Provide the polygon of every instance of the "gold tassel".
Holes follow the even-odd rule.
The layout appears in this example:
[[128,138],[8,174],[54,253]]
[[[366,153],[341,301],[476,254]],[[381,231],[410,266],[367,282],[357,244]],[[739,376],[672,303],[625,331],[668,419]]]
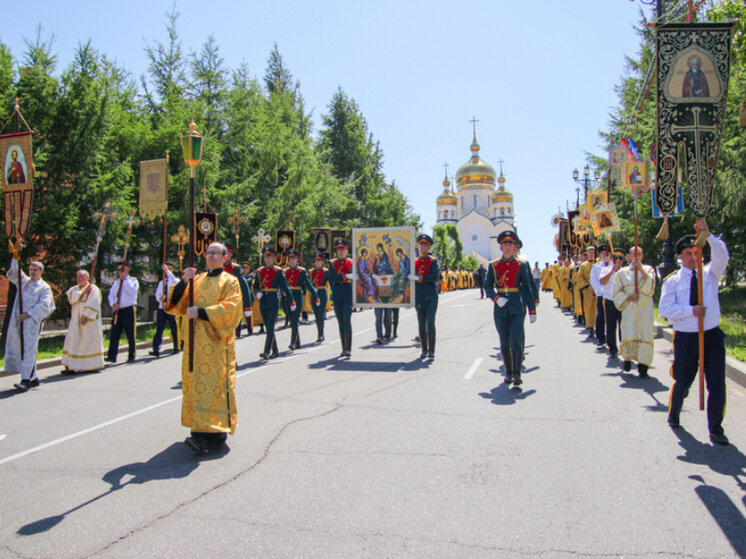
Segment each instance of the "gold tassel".
[[739,116],[738,123],[739,127],[743,127],[746,126],[746,107],[745,107],[743,102],[741,102],[739,112]]
[[663,224],[656,236],[657,239],[664,241],[670,238],[670,234],[669,229],[668,216],[665,216]]

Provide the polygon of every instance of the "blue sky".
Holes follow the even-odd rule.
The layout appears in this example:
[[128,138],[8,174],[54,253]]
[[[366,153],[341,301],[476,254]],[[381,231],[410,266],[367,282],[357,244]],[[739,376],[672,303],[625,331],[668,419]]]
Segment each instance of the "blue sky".
[[[276,42],[287,66],[301,85],[301,91],[317,126],[337,86],[357,101],[384,153],[384,173],[400,187],[430,230],[435,221],[435,198],[442,192],[443,162],[449,162],[449,175],[467,161],[472,137],[470,119],[475,115],[482,158],[496,168],[502,158],[508,187],[515,197],[515,209],[526,258],[543,262],[555,259],[550,219],[560,205],[576,197],[571,171],[584,165],[586,152],[601,154],[598,130],[607,127],[610,109],[617,103],[614,89],[624,71],[625,55],[635,55],[639,43],[634,29],[642,4],[637,0],[536,0],[532,2],[497,0],[464,2],[392,0],[362,1],[217,0],[212,2],[179,0],[175,4],[180,14],[178,28],[186,51],[197,50],[209,35],[214,35],[229,69],[246,60],[252,74],[262,77],[270,50]],[[12,10],[5,10],[1,38],[18,58],[24,50],[23,38],[34,38],[39,23],[45,36],[54,33],[60,68],[70,63],[76,43],[86,40],[137,75],[146,72],[145,41],[166,40],[164,21],[172,0],[93,1],[74,0],[62,1],[15,2]]]

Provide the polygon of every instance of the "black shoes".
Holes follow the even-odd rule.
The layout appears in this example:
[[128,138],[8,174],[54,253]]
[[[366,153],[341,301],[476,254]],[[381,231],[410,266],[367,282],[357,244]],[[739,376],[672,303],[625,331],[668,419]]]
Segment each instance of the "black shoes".
[[729,444],[729,440],[724,433],[716,432],[710,432],[710,438],[711,442],[715,444],[725,446]]
[[160,354],[159,352],[152,350],[150,352],[149,350],[149,355],[154,356],[154,357],[159,358]]
[[104,358],[104,361],[107,362],[112,363],[116,363],[116,359],[110,358],[108,356]]
[[127,363],[134,363],[136,361],[135,357],[130,357],[127,359]]
[[185,445],[194,451],[197,455],[203,455],[209,453],[209,449],[207,444],[203,441],[199,439],[191,437],[187,437],[184,442]]
[[376,340],[376,344],[381,345],[383,345],[383,339],[379,337],[377,337]]
[[520,374],[516,374],[515,376],[514,374],[513,380],[512,382],[514,387],[520,386],[522,384],[522,380],[521,379]]
[[513,382],[512,373],[507,373],[505,377],[503,382],[506,384],[510,384]]
[[623,363],[623,369],[626,373],[627,372],[631,371],[632,366],[632,362],[629,360],[625,360]]
[[679,417],[674,415],[669,415],[668,418],[668,424],[671,428],[676,429],[680,428],[680,424]]

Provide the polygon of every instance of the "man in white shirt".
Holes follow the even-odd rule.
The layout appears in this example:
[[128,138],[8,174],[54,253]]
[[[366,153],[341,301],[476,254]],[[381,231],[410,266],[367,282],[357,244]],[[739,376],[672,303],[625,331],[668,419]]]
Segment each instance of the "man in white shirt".
[[123,262],[118,267],[118,278],[113,284],[108,295],[108,301],[114,312],[108,351],[105,361],[115,363],[117,358],[119,341],[123,329],[128,339],[128,363],[135,362],[135,312],[139,287],[137,279],[129,275],[129,265]]
[[699,360],[698,341],[699,317],[703,317],[705,342],[704,371],[708,393],[707,406],[708,424],[711,442],[725,446],[729,443],[722,426],[726,403],[724,334],[719,327],[720,309],[718,294],[719,282],[728,265],[729,255],[725,244],[709,232],[703,219],[698,227],[706,236],[711,250],[711,262],[703,268],[702,278],[703,286],[703,300],[699,302],[697,291],[697,252],[694,235],[685,235],[675,244],[682,268],[664,279],[658,311],[671,322],[675,334],[673,342],[674,356],[672,371],[674,383],[671,389],[668,422],[673,429],[680,426],[680,413],[685,399],[697,373]]
[[612,358],[616,358],[618,354],[617,332],[621,322],[621,312],[615,307],[613,296],[613,284],[615,275],[618,273],[626,259],[625,251],[615,250],[610,264],[603,268],[599,282],[601,284],[604,302],[606,334],[606,344]]
[[161,279],[158,283],[156,288],[155,297],[158,304],[156,319],[156,331],[154,335],[152,349],[149,354],[159,358],[162,341],[162,336],[167,323],[170,329],[173,346],[173,354],[179,353],[179,349],[178,330],[175,316],[165,312],[164,306],[171,288],[179,281],[173,273],[174,266],[170,263],[166,263],[161,267],[166,277]]
[[598,347],[605,345],[605,317],[603,291],[603,287],[600,282],[601,275],[604,268],[609,265],[610,257],[607,244],[603,244],[598,247],[599,255],[599,260],[592,266],[590,277],[590,285],[596,297],[596,310],[595,333]]

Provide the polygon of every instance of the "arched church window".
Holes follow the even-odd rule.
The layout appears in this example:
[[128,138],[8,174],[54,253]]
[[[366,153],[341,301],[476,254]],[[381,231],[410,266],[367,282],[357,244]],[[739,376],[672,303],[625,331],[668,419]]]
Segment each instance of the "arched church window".
[[507,210],[507,214],[509,215],[511,214],[511,210],[509,207]]
[[503,216],[505,215],[505,210],[506,209],[502,208],[500,210],[500,215]]

